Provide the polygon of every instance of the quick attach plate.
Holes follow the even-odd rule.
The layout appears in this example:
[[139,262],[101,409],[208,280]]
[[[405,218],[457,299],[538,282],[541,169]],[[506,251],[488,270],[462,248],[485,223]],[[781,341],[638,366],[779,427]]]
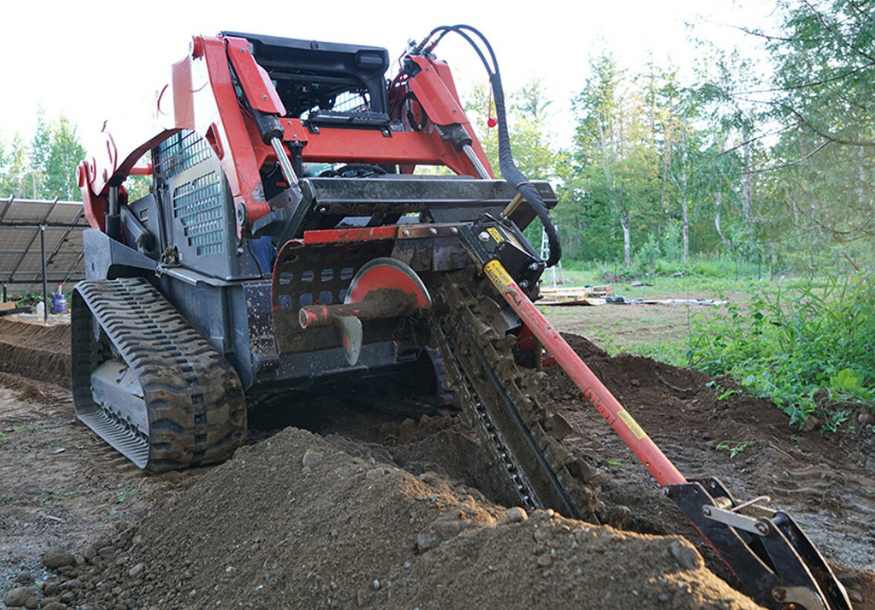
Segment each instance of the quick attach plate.
[[538,282],[545,268],[544,263],[533,253],[524,236],[513,223],[503,223],[497,220],[489,219],[460,227],[460,236],[464,245],[481,266],[492,260],[499,260],[511,276],[527,294],[533,294],[536,290]]
[[705,478],[667,487],[666,492],[716,550],[721,558],[744,586],[745,592],[762,605],[779,610],[851,610],[851,605],[844,588],[834,575],[826,562],[801,529],[788,514],[761,505],[756,502],[739,503],[717,478]]

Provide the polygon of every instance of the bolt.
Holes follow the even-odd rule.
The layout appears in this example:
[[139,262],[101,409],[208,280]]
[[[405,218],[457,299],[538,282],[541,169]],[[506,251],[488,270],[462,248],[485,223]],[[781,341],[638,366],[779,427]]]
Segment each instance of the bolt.
[[539,264],[535,262],[534,262],[530,264],[528,268],[531,271],[537,271],[539,268]]
[[711,508],[708,506],[703,506],[702,509],[703,515],[708,516],[712,515],[711,514]]
[[486,231],[482,231],[484,232],[479,233],[478,237],[480,241],[485,242],[486,242],[490,240],[490,236],[489,235]]
[[451,227],[450,230],[451,234],[455,235],[458,234],[458,228],[456,227]]
[[524,280],[520,282],[519,285],[521,288],[525,289],[529,287],[529,282],[526,280]]
[[772,594],[776,601],[785,601],[787,593],[785,589],[780,587],[777,587],[772,590]]
[[769,525],[764,522],[760,521],[755,524],[755,527],[760,534],[764,535],[768,535],[770,530]]
[[430,228],[429,229],[429,233],[432,235],[436,235],[438,234],[438,230],[436,228],[432,227]]

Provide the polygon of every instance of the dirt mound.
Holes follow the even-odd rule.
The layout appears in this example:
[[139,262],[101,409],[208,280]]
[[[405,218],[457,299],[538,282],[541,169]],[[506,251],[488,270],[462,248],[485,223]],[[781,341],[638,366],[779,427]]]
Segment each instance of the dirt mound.
[[70,387],[70,325],[59,325],[45,326],[0,318],[0,372],[17,374],[66,387]]
[[76,603],[107,607],[181,608],[194,607],[301,608],[464,608],[468,607],[549,608],[757,608],[704,568],[701,558],[684,539],[631,534],[561,518],[550,511],[538,511],[527,519],[516,509],[509,511],[481,500],[430,472],[416,477],[394,466],[339,450],[338,444],[298,429],[288,429],[262,442],[238,451],[233,460],[208,472],[190,489],[155,510],[140,525],[85,549],[86,563],[47,583],[47,591],[75,591]]
[[[764,494],[771,497],[774,505],[789,510],[831,562],[864,569],[871,580],[875,565],[875,532],[870,525],[875,521],[875,437],[871,426],[848,425],[839,433],[792,430],[786,416],[771,402],[750,396],[727,379],[713,379],[698,372],[631,355],[610,356],[581,337],[566,335],[566,339],[683,473],[689,477],[717,475],[741,500]],[[571,451],[594,461],[604,476],[601,498],[609,505],[625,505],[633,509],[627,527],[639,532],[683,534],[699,545],[699,539],[673,504],[663,496],[639,463],[559,368],[551,367],[542,381],[541,400],[562,414],[576,432],[565,441]],[[845,583],[854,596],[865,600],[864,608],[875,608],[875,599],[864,579],[850,579]],[[708,549],[699,548],[708,557]]]

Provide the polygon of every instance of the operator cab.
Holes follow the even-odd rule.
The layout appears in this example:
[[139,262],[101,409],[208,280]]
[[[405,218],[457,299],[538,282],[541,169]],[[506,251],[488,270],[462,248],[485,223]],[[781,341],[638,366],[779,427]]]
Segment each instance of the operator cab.
[[311,128],[322,125],[357,127],[389,128],[387,89],[385,74],[389,66],[389,56],[386,48],[295,39],[234,32],[221,32],[222,36],[247,39],[252,45],[253,54],[258,64],[267,71],[287,112],[286,117],[302,119]]

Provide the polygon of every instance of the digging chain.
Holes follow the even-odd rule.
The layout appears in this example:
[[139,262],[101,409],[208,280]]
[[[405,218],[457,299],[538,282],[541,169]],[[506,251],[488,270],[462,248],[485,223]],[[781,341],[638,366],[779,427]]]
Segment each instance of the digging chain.
[[450,381],[467,420],[490,449],[504,474],[508,489],[525,509],[552,508],[565,515],[595,521],[602,504],[598,500],[598,475],[564,446],[561,440],[571,431],[568,425],[541,405],[533,393],[537,390],[536,371],[516,365],[512,350],[515,338],[499,334],[501,312],[497,303],[501,301],[486,281],[475,279],[469,271],[446,277],[434,292],[439,306],[435,333],[445,361]]

